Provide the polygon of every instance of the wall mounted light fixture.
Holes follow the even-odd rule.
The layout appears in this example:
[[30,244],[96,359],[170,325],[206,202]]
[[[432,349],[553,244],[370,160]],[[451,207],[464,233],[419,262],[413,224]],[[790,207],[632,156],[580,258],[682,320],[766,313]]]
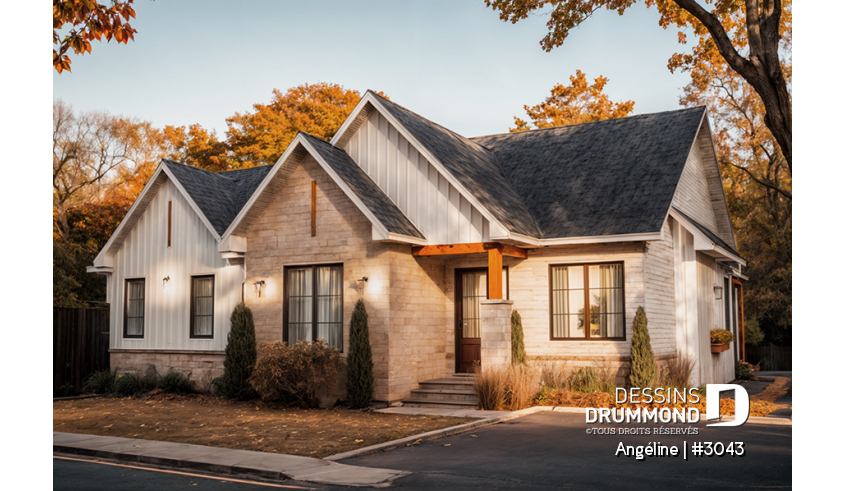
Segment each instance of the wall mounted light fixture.
[[265,286],[265,282],[266,281],[263,280],[256,282],[255,281],[254,286],[256,293],[257,291],[258,297],[261,297],[261,291],[264,287]]
[[164,277],[162,281],[162,289],[165,290],[166,290],[167,286],[169,283],[170,279],[169,275],[165,277]]
[[364,276],[356,281],[356,285],[358,289],[358,290],[362,290],[368,281],[368,277]]

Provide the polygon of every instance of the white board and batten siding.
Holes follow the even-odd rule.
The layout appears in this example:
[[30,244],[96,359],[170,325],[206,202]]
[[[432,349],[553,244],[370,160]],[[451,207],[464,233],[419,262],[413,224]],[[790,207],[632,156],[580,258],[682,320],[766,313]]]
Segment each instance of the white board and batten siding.
[[424,235],[430,244],[474,243],[489,241],[489,223],[475,207],[440,173],[388,120],[377,111],[372,111],[367,119],[345,145],[344,150],[367,173]]
[[[114,257],[114,269],[108,283],[108,298],[111,304],[110,335],[112,349],[130,349],[220,351],[225,349],[231,312],[239,302],[243,273],[239,266],[230,266],[218,253],[216,240],[185,198],[169,179],[159,190]],[[191,276],[214,275],[214,314],[212,339],[190,339]],[[135,278],[145,278],[144,338],[124,338],[125,280]],[[172,202],[172,224],[171,247],[167,248],[167,224],[168,202]],[[162,283],[165,277],[171,278],[165,287]]]
[[695,386],[708,383],[726,383],[734,379],[734,348],[732,344],[729,350],[716,354],[711,354],[710,329],[724,327],[723,300],[716,300],[714,287],[722,284],[724,278],[714,258],[694,250],[694,236],[676,220],[672,220],[672,234],[674,245],[675,304],[677,326],[676,337],[678,352],[696,361],[691,377],[691,385]]
[[699,141],[701,136],[692,147],[673,198],[672,205],[677,208],[702,225],[713,231],[718,231],[716,216],[711,201],[711,196],[705,166]]

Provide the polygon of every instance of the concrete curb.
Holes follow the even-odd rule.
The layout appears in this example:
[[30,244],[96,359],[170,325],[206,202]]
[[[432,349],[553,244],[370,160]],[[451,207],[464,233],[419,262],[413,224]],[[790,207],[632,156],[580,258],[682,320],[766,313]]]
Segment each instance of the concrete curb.
[[290,479],[317,483],[350,486],[385,486],[395,479],[410,473],[403,471],[355,466],[307,457],[177,443],[69,433],[53,432],[53,452],[195,470],[219,474],[237,474],[275,480]]
[[432,431],[358,449],[329,456],[323,459],[330,461],[336,461],[379,452],[389,450],[417,442],[425,442],[465,432],[470,430],[503,422],[539,412],[548,412],[555,409],[550,406],[536,406],[512,412],[508,415],[484,419],[452,427]]

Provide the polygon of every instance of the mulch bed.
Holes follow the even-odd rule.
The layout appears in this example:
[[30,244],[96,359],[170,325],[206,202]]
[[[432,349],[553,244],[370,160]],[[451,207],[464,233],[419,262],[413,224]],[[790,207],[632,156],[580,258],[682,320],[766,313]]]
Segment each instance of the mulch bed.
[[305,409],[269,406],[259,402],[233,402],[206,395],[181,396],[158,394],[145,398],[104,398],[58,401],[53,402],[53,431],[134,438],[214,446],[228,448],[307,456],[319,458],[429,431],[475,421],[475,418],[460,418],[387,414],[342,408],[328,409]]

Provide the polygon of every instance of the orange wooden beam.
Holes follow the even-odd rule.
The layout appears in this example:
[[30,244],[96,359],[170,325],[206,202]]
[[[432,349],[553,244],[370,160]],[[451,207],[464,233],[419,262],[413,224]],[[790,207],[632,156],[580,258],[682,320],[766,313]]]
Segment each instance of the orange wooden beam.
[[492,248],[488,250],[488,299],[503,299],[503,276],[502,251],[498,248]]
[[527,251],[521,248],[496,242],[488,242],[486,243],[473,243],[436,245],[416,247],[412,248],[412,254],[415,256],[427,256],[446,255],[463,254],[484,253],[493,250],[497,250],[502,255],[523,258],[527,258]]

